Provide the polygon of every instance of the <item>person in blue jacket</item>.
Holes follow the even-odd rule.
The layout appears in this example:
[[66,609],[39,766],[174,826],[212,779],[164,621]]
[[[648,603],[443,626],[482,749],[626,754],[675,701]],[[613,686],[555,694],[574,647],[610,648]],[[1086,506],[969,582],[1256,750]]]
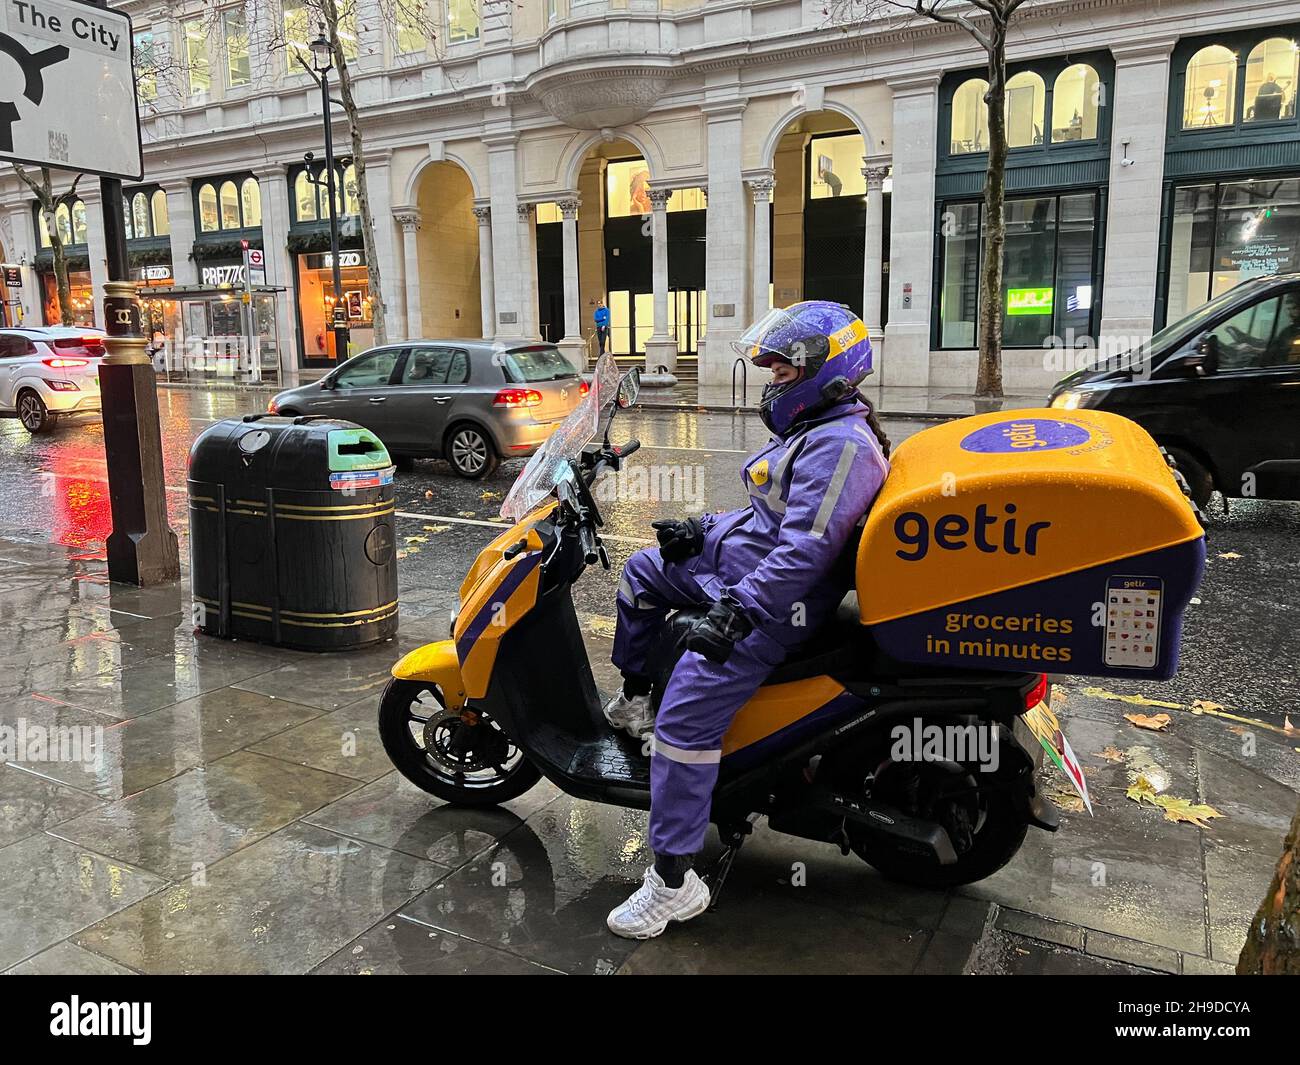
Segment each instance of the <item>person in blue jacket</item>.
[[596,308],[593,315],[599,351],[599,355],[603,356],[608,348],[610,329],[610,312],[603,300],[598,299]]
[[[613,661],[624,677],[623,689],[604,707],[608,722],[638,737],[652,730],[650,840],[655,859],[638,890],[608,916],[607,927],[620,936],[645,939],[660,934],[669,922],[689,920],[709,907],[709,890],[692,868],[693,856],[702,848],[722,754],[722,739],[736,713],[791,650],[805,642],[830,617],[847,588],[830,576],[857,524],[875,498],[888,473],[888,443],[870,406],[860,397],[856,386],[871,372],[871,348],[865,324],[843,305],[813,300],[770,312],[732,345],[744,357],[774,373],[760,402],[760,416],[774,435],[769,443],[746,461],[742,476],[750,505],[740,510],[677,521],[654,522],[660,547],[637,551],[626,564],[619,584]],[[663,695],[657,719],[652,712],[647,658],[669,610],[711,605],[686,637],[686,648]]]

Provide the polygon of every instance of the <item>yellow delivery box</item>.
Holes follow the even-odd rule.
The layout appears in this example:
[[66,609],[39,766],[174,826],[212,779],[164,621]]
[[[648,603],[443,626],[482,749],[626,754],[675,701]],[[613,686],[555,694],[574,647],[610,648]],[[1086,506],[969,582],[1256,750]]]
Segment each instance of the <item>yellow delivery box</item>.
[[868,517],[857,555],[856,580],[861,618],[882,650],[900,661],[977,668],[1165,679],[1176,671],[1183,614],[1199,583],[1205,556],[1203,529],[1156,444],[1140,425],[1106,412],[1032,409],[993,413],[946,423],[910,437],[893,453],[891,474]]

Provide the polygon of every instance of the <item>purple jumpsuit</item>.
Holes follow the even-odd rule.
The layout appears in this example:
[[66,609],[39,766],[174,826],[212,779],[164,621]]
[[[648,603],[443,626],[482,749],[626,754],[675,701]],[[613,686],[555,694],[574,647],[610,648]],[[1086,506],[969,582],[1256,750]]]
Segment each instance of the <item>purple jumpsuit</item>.
[[703,516],[705,532],[702,554],[680,562],[665,564],[658,548],[642,549],[629,558],[618,587],[618,620],[612,662],[626,673],[645,673],[647,658],[669,610],[712,603],[728,589],[754,624],[754,631],[737,645],[725,665],[717,665],[690,651],[677,664],[657,714],[651,765],[650,842],[655,854],[690,855],[702,849],[721,758],[722,739],[735,715],[789,651],[808,640],[829,617],[847,590],[826,579],[857,523],[871,505],[888,472],[888,464],[865,417],[866,407],[856,401],[839,405],[771,442],[748,459],[742,474],[751,504],[742,510]]

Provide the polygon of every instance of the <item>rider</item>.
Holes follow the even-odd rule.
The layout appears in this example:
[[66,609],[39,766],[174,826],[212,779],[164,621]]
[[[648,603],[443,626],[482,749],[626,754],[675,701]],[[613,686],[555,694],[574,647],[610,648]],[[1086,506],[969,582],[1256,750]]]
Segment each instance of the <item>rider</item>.
[[[774,373],[760,401],[760,416],[774,438],[747,461],[742,475],[750,505],[740,510],[677,521],[654,522],[660,547],[638,551],[628,560],[618,588],[618,620],[612,659],[624,677],[623,689],[604,707],[608,722],[638,737],[652,730],[650,841],[655,857],[639,889],[607,917],[610,930],[624,937],[647,938],[660,934],[671,920],[685,921],[708,909],[709,890],[691,867],[709,824],[712,792],[718,775],[723,736],[736,713],[791,650],[809,639],[833,612],[846,590],[830,574],[887,475],[889,445],[870,406],[860,396],[856,387],[871,371],[871,348],[865,324],[843,305],[810,300],[770,312],[732,345],[742,356]],[[655,719],[646,659],[669,610],[710,605],[685,638],[686,651],[673,672]]]

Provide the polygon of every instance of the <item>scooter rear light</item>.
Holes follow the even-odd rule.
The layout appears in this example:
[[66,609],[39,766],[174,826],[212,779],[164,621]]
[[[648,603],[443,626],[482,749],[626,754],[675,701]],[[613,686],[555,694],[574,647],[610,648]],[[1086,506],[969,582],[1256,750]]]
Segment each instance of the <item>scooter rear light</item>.
[[579,386],[579,393],[580,397],[586,397],[590,391],[590,386],[588,382],[582,381]]
[[506,388],[499,390],[494,399],[494,406],[511,408],[539,406],[543,400],[542,394],[538,390],[518,388]]
[[1037,680],[1033,686],[1024,696],[1025,709],[1029,710],[1036,706],[1046,698],[1048,691],[1048,679],[1046,674],[1039,674]]

